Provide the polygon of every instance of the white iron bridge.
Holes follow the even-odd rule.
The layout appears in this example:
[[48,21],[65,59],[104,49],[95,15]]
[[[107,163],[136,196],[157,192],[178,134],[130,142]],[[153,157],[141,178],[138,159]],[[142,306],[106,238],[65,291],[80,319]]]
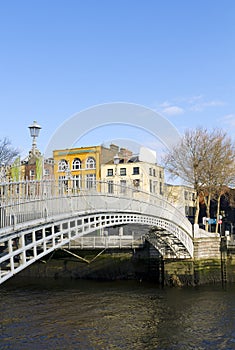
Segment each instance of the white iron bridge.
[[[154,195],[131,188],[112,187],[112,193],[110,193],[110,187],[108,183],[97,183],[85,190],[79,189],[70,190],[56,186],[52,181],[30,181],[14,183],[0,183],[0,284],[27,267],[57,249],[69,246],[71,242],[78,242],[78,245],[93,232],[100,233],[96,240],[103,243],[107,248],[107,242],[112,242],[112,237],[103,237],[102,233],[105,228],[130,224],[146,225],[151,228],[150,233],[144,237],[140,237],[142,243],[145,238],[155,247],[164,258],[179,258],[184,259],[193,257],[193,241],[192,226],[183,213],[161,196]],[[89,247],[94,249],[94,239]],[[132,241],[131,245],[137,245],[141,243]],[[122,243],[118,241],[119,249]]]

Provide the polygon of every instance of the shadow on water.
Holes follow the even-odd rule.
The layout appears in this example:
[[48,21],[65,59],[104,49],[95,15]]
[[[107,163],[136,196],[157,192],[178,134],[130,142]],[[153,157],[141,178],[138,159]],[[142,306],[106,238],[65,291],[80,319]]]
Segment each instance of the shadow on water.
[[230,286],[225,290],[218,286],[213,285],[196,288],[159,288],[153,283],[126,281],[100,282],[79,280],[14,278],[0,288],[0,298],[1,326],[0,339],[1,349],[85,349],[124,349],[147,350],[160,349],[165,350],[180,349],[235,349],[235,286]]

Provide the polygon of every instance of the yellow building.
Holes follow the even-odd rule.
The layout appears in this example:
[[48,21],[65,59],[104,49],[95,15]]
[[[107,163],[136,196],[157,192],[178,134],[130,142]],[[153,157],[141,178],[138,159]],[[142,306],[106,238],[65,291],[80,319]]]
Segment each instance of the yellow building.
[[109,148],[102,146],[92,146],[68,149],[58,150],[53,151],[54,165],[54,177],[60,188],[66,191],[72,190],[74,192],[81,189],[90,189],[96,187],[97,183],[101,178],[101,165],[108,162],[113,159],[115,155],[123,156],[128,152],[128,156],[132,153],[124,148],[120,148],[112,143]]

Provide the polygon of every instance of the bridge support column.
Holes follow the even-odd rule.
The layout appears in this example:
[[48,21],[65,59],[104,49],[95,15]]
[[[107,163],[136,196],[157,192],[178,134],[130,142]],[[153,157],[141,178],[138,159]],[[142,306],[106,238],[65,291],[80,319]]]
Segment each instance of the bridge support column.
[[35,259],[37,255],[36,237],[35,231],[33,231],[32,234],[32,241],[34,245],[33,248],[33,255]]
[[[12,254],[13,250],[12,243],[13,245],[13,243],[12,239],[9,239],[8,242],[8,250],[9,254]],[[10,268],[13,273],[14,270],[14,259],[12,255],[10,258]]]
[[[53,249],[55,246],[55,235],[54,237],[55,231],[55,226],[53,225],[51,230],[52,238],[52,243]],[[60,230],[61,232],[61,228],[60,226]]]
[[43,250],[45,253],[46,249],[46,239],[45,241],[46,235],[46,231],[45,226],[42,231],[43,245]]
[[20,253],[20,259],[22,264],[24,265],[26,263],[26,259],[25,244],[25,236],[23,235],[22,234],[19,238],[19,248],[23,249],[22,253]]

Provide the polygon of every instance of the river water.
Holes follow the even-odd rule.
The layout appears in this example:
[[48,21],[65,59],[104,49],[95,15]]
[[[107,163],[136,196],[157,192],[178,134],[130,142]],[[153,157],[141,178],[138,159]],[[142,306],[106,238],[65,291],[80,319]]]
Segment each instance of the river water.
[[166,288],[162,289],[154,284],[132,281],[101,282],[78,280],[33,279],[14,277],[0,287],[0,349],[12,349],[16,350],[27,349],[59,350],[66,349],[98,350],[131,349],[135,350],[174,349],[196,350],[207,349],[211,350],[224,349],[235,349],[235,286],[229,286],[225,289],[220,286],[210,286],[194,288]]

